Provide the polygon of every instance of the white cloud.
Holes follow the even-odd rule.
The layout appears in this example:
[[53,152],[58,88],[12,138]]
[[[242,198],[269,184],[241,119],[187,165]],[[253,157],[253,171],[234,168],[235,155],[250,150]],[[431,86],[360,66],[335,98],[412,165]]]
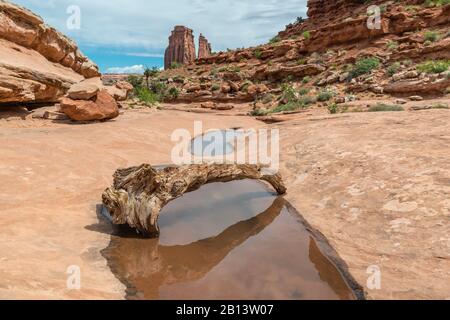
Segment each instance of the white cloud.
[[118,74],[141,74],[144,72],[145,68],[143,65],[132,65],[134,66],[118,67],[112,67],[107,69],[106,72],[107,73]]
[[[46,21],[85,46],[95,46],[128,48],[127,52],[155,52],[163,55],[171,31],[175,25],[185,25],[193,29],[197,37],[201,32],[209,39],[216,51],[230,48],[245,47],[263,43],[273,36],[287,24],[294,21],[297,16],[306,16],[306,0],[144,0],[83,0],[12,0],[31,9],[44,17]],[[81,30],[68,30],[66,26],[67,15],[66,10],[69,5],[78,5],[81,10]]]

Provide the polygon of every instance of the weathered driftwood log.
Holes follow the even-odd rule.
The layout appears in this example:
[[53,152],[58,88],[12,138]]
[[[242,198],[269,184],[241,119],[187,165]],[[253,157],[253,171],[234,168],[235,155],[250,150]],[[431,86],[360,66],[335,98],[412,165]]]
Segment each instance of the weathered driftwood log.
[[155,169],[151,165],[145,164],[138,167],[117,170],[114,176],[114,185],[103,193],[103,204],[108,210],[115,224],[122,225],[127,224],[131,227],[135,228],[143,234],[149,236],[159,236],[159,228],[157,222],[161,209],[171,201],[182,196],[183,194],[197,190],[203,185],[216,182],[228,182],[236,180],[251,179],[267,181],[280,194],[287,193],[280,174],[269,175],[264,173],[263,166],[253,165],[192,165],[177,167],[170,167],[160,170]]

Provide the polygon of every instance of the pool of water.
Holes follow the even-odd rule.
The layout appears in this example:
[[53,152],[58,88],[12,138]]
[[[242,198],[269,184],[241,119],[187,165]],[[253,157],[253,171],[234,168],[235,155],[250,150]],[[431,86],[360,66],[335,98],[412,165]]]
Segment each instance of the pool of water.
[[219,183],[207,185],[172,202],[162,211],[159,221],[161,232],[161,239],[140,239],[134,231],[118,227],[110,245],[103,253],[116,277],[127,285],[127,299],[258,299],[288,299],[292,300],[327,299],[352,299],[356,297],[342,271],[323,253],[323,241],[317,242],[308,230],[299,214],[288,205],[283,198],[279,197],[260,182],[246,180],[227,183]]
[[204,134],[193,139],[190,146],[190,153],[196,156],[212,157],[226,155],[233,153],[235,148],[235,139],[245,134],[243,131],[228,129],[230,130],[223,130],[211,131]]

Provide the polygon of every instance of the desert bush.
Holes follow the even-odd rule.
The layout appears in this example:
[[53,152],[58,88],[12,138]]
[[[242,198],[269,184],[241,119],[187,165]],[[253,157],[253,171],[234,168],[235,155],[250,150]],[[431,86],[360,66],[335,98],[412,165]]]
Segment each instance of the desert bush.
[[149,89],[144,87],[141,87],[136,89],[136,97],[142,102],[143,102],[148,105],[152,105],[152,106],[158,103],[159,102],[161,97],[157,94],[153,92]]
[[309,31],[304,31],[302,35],[305,40],[309,40],[311,36],[311,32]]
[[338,110],[338,105],[334,103],[333,104],[329,104],[327,107],[328,110],[330,114],[337,114],[339,109]]
[[392,41],[392,40],[388,42],[387,45],[386,44],[388,50],[393,50],[397,49],[399,45],[398,42],[394,41]]
[[387,71],[388,75],[392,77],[395,73],[396,74],[401,67],[401,64],[398,62],[396,62],[394,63],[387,68]]
[[425,6],[430,7],[437,7],[450,4],[450,0],[426,0],[424,4]]
[[434,42],[438,41],[441,37],[440,33],[435,31],[427,31],[424,33],[424,37],[425,41]]
[[143,84],[144,80],[142,76],[132,75],[131,75],[127,78],[127,82],[128,82],[136,89],[141,88]]
[[310,105],[316,101],[311,97],[306,96],[298,99],[279,106],[274,109],[270,110],[269,113],[276,113],[294,111],[308,107]]
[[177,99],[179,97],[179,93],[180,93],[178,88],[176,87],[171,87],[168,91],[167,96],[172,99]]
[[450,109],[448,105],[443,103],[437,103],[432,105],[432,109]]
[[418,65],[417,68],[418,71],[426,73],[440,73],[444,72],[448,70],[450,66],[450,60],[430,60],[425,62]]
[[368,58],[364,58],[357,61],[350,72],[350,76],[351,78],[355,78],[362,75],[371,73],[372,71],[380,66],[380,61],[378,58],[374,57],[366,57]]
[[274,43],[280,42],[280,38],[277,36],[274,37],[269,40],[270,45],[271,44],[275,44]]
[[182,64],[177,62],[173,62],[170,66],[170,69],[177,69],[182,67],[184,65]]
[[328,101],[334,96],[333,92],[327,89],[320,91],[318,95],[317,96],[317,100],[320,102],[324,102]]
[[352,68],[350,72],[350,78],[354,78],[358,77],[362,75],[371,73],[374,69],[378,68],[380,64],[380,62],[377,58],[371,57],[370,58],[366,58],[358,60]]
[[404,109],[402,106],[398,105],[394,105],[388,104],[378,103],[378,104],[369,108],[368,112],[381,112],[400,111],[404,111]]

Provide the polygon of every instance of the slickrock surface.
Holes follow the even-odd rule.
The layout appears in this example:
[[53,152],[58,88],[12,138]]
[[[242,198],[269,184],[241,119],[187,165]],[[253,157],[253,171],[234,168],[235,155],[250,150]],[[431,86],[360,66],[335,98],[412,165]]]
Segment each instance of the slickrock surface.
[[56,30],[44,24],[43,19],[26,9],[6,1],[0,0],[0,103],[24,103],[55,102],[69,89],[71,85],[83,79],[99,76],[98,67],[82,54],[75,43]]
[[[369,275],[365,272],[369,266],[379,266],[382,275],[381,290],[367,290],[368,299],[391,299],[450,298],[450,224],[450,169],[448,161],[450,130],[448,110],[430,110],[418,112],[363,113],[329,116],[297,116],[286,122],[272,125],[281,130],[281,171],[288,189],[287,198],[312,225],[324,234],[348,265],[353,276],[364,288]],[[109,244],[109,223],[100,223],[96,217],[96,205],[100,204],[103,189],[112,183],[112,174],[116,169],[146,163],[159,164],[170,163],[171,133],[176,128],[193,129],[193,122],[201,117],[206,128],[259,128],[262,123],[247,117],[167,111],[128,111],[115,121],[84,126],[69,126],[36,119],[23,120],[18,116],[0,120],[0,143],[3,159],[1,164],[0,209],[2,220],[0,227],[0,271],[1,277],[0,298],[121,298],[124,288],[112,275],[99,252]],[[80,265],[82,270],[82,291],[66,290],[66,268],[71,265]]]
[[169,38],[169,45],[165,52],[165,70],[171,67],[173,63],[187,64],[195,61],[196,57],[196,53],[193,32],[192,30],[183,26],[176,26],[172,32],[171,36]]
[[[184,112],[158,112],[141,110],[128,112],[113,121],[86,125],[72,125],[37,119],[21,120],[25,113],[0,111],[0,152],[2,160],[0,164],[0,262],[0,299],[119,299],[125,297],[125,288],[112,274],[100,252],[108,246],[110,238],[110,224],[103,219],[99,222],[96,205],[101,204],[101,196],[105,188],[112,184],[112,175],[117,169],[149,162],[156,165],[170,163],[170,156],[173,145],[170,138],[174,129],[183,128],[193,131],[193,122],[198,117]],[[250,127],[259,124],[249,118],[219,118],[213,115],[206,115],[202,117],[205,129],[216,128],[219,124],[222,128],[239,127]],[[81,291],[68,291],[66,284],[68,277],[67,268],[73,265],[81,266]]]

